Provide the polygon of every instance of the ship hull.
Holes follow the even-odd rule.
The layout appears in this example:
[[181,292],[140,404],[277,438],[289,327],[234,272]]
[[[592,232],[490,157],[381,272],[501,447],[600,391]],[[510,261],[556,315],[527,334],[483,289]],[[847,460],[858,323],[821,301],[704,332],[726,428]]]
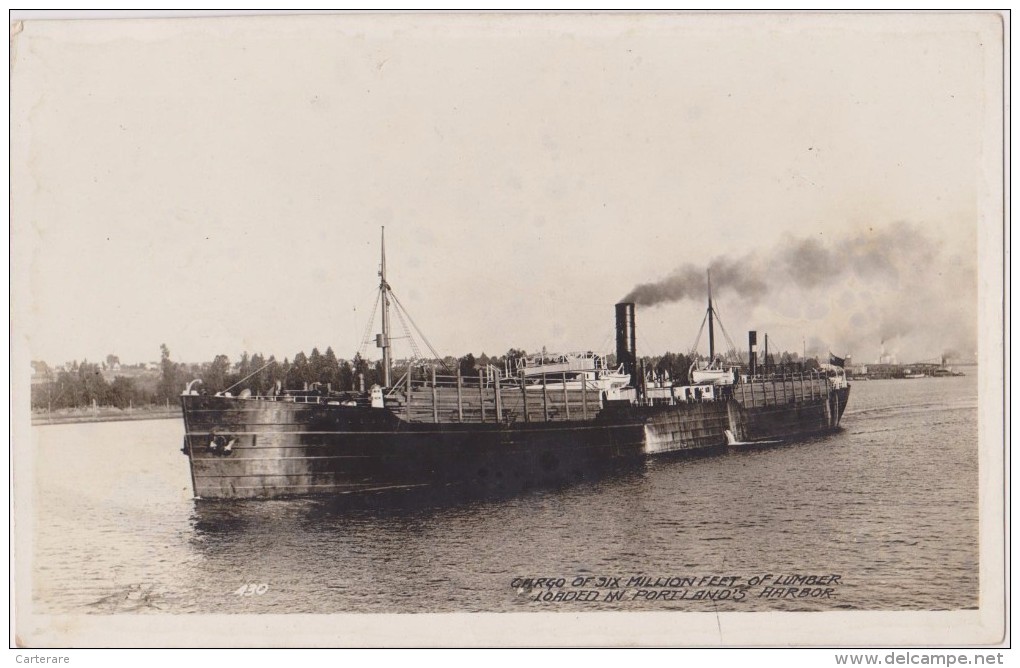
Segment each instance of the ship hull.
[[701,452],[727,447],[727,431],[739,441],[784,440],[837,429],[850,389],[841,387],[816,398],[753,406],[733,398],[658,406],[605,406],[590,419],[515,423],[430,423],[409,421],[387,408],[314,404],[189,394],[181,397],[185,425],[184,450],[189,459],[195,497],[211,499],[274,498],[293,496],[353,494],[435,487],[470,486],[484,492],[582,480],[598,472],[612,470],[645,457],[684,452]]

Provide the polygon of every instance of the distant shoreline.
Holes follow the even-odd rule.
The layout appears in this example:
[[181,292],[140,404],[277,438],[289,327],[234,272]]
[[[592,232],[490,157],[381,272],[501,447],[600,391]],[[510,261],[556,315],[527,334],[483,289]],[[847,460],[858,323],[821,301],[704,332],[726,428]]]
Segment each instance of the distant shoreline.
[[71,412],[33,413],[31,417],[31,426],[101,422],[130,421],[181,418],[181,410],[155,409],[137,409],[123,410],[112,408],[101,408],[95,413],[88,409],[81,409]]

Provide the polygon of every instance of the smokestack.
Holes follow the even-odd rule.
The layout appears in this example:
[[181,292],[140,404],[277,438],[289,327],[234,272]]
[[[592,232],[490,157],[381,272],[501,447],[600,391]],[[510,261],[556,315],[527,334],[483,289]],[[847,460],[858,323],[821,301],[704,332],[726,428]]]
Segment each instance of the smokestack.
[[635,304],[631,302],[616,303],[616,348],[617,362],[623,364],[624,372],[630,374],[633,383],[636,370],[636,345],[635,322]]
[[749,352],[749,359],[750,375],[753,376],[757,373],[757,332],[753,330],[748,332]]

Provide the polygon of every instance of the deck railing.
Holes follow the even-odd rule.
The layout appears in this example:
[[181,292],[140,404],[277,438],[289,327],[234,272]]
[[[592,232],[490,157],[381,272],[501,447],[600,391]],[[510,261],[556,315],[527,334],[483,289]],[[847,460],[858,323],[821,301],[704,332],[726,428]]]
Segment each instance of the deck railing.
[[758,375],[742,378],[741,382],[732,386],[733,397],[746,406],[752,407],[781,405],[803,401],[810,401],[827,397],[833,385],[825,373],[814,372],[766,375]]
[[544,422],[562,420],[593,419],[601,404],[600,391],[585,378],[573,378],[567,372],[533,377],[541,381],[533,384],[521,378],[508,377],[481,372],[476,376],[430,374],[426,379],[405,378],[402,395],[394,392],[395,401],[386,404],[411,422],[456,423],[489,423]]
[[[406,373],[374,403],[371,395],[332,396],[309,393],[262,395],[240,394],[237,399],[321,405],[367,406],[386,407],[410,422],[455,423],[491,423],[540,422],[593,419],[603,405],[604,394],[583,374],[551,373],[527,377],[505,377],[482,370],[475,376],[437,374],[433,368],[425,378],[415,378]],[[744,376],[734,385],[714,386],[710,397],[696,392],[690,387],[671,387],[668,396],[650,390],[643,403],[650,405],[688,403],[732,398],[749,407],[781,405],[824,398],[839,385],[840,377],[831,377],[823,372]]]
[[371,400],[370,396],[356,396],[347,398],[334,396],[309,394],[292,394],[286,393],[271,395],[242,394],[236,396],[229,394],[218,394],[214,396],[223,396],[241,400],[307,404],[326,405],[371,406]]

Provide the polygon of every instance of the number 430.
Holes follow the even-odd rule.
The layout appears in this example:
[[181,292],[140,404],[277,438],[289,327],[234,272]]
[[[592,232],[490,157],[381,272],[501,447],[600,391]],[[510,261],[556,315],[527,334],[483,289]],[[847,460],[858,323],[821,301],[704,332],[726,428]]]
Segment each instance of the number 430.
[[269,588],[269,585],[264,583],[249,583],[242,586],[233,592],[234,595],[241,596],[251,596],[256,595],[260,596],[267,592]]

